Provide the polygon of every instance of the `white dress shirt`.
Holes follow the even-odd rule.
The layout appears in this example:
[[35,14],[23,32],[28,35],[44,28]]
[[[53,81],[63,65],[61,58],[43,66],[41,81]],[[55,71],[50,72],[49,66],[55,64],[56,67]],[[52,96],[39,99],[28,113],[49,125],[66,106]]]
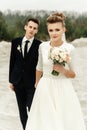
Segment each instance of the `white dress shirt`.
[[28,50],[27,50],[28,52],[30,48],[34,39],[34,37],[30,39],[27,39],[24,35],[24,37],[22,41],[22,53],[24,57],[24,49],[26,41],[27,40],[29,40],[28,46]]

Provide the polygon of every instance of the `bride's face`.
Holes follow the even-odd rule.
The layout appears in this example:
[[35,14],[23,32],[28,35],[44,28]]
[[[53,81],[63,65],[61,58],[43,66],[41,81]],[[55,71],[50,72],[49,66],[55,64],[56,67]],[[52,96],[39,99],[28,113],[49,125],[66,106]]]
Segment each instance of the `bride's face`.
[[48,31],[51,41],[55,42],[60,41],[62,40],[62,36],[65,31],[65,26],[64,28],[61,22],[57,22],[55,23],[49,23],[47,26]]

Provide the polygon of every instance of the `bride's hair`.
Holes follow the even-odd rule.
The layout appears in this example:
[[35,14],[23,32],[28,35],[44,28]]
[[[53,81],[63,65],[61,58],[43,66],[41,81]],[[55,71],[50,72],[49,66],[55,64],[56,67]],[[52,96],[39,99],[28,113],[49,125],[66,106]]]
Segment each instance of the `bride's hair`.
[[52,23],[61,22],[64,27],[65,25],[65,20],[66,18],[64,14],[62,13],[56,12],[52,14],[47,18],[46,22],[48,26],[49,23]]

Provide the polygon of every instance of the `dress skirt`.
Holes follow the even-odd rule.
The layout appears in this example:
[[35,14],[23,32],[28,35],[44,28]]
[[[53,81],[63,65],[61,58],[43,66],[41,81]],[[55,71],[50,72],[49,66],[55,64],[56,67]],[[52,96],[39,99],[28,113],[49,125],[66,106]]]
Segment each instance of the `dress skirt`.
[[72,84],[71,80],[67,78],[60,76],[59,77],[59,78],[55,76],[43,76],[40,80],[37,86],[33,100],[27,123],[26,130],[86,130],[84,123],[83,115],[82,112],[80,104],[77,96]]

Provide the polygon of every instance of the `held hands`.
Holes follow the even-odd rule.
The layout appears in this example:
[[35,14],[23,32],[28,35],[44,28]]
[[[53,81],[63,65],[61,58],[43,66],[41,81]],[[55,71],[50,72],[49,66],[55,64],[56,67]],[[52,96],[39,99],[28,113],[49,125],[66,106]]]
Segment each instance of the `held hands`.
[[10,87],[12,91],[14,91],[14,87],[12,83],[10,83]]
[[37,88],[37,83],[35,83],[34,87]]

